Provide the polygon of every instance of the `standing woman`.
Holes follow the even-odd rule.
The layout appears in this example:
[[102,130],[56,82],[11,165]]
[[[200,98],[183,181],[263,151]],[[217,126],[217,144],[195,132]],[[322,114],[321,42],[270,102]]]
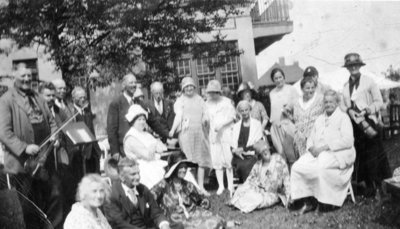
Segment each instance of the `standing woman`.
[[294,144],[296,153],[300,156],[307,152],[306,147],[306,143],[316,119],[320,115],[324,112],[323,101],[323,96],[319,93],[315,93],[316,89],[316,82],[310,77],[301,79],[301,87],[303,94],[293,106],[293,120],[295,125],[294,140]]
[[285,79],[285,75],[282,69],[278,68],[274,68],[271,72],[271,81],[275,84],[275,88],[271,90],[270,94],[271,108],[270,122],[274,124],[279,123],[281,116],[283,107],[288,104],[292,101],[297,98],[297,94],[293,86],[286,84]]
[[222,95],[221,84],[216,80],[212,80],[208,83],[206,91],[208,95],[206,103],[206,110],[207,114],[205,120],[209,127],[209,134],[210,152],[212,161],[212,165],[216,172],[219,187],[217,192],[217,196],[223,193],[224,189],[223,169],[225,169],[228,183],[228,187],[231,196],[233,193],[233,172],[231,163],[232,159],[232,153],[230,148],[232,140],[232,132],[234,120],[236,116],[236,112],[230,100]]
[[208,143],[203,127],[202,122],[205,110],[205,103],[202,97],[195,92],[195,85],[194,80],[190,77],[184,77],[181,83],[183,93],[176,101],[174,105],[174,111],[176,115],[174,121],[173,125],[169,133],[171,137],[173,136],[176,131],[179,132],[179,143],[181,148],[188,160],[198,165],[197,174],[198,184],[203,194],[208,196],[209,194],[204,187],[204,172],[206,167],[211,167],[211,160]]

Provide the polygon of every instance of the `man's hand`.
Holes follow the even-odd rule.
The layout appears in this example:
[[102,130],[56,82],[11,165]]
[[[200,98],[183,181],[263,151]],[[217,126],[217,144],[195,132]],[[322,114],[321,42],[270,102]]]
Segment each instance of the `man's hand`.
[[356,120],[358,114],[357,113],[357,112],[352,109],[349,109],[348,114],[349,112],[349,115],[352,120]]
[[34,155],[38,153],[39,151],[39,146],[34,144],[30,144],[26,147],[25,152],[26,154],[30,155]]

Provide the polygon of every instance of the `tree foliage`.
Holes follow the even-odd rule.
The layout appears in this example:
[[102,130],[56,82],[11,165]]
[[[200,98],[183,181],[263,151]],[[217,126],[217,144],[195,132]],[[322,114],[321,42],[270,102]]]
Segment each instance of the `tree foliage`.
[[400,67],[399,69],[395,69],[391,64],[388,69],[384,74],[386,77],[387,78],[394,81],[400,81]]
[[9,0],[4,4],[0,4],[0,38],[12,38],[19,47],[37,44],[44,46],[51,59],[61,71],[64,79],[70,80],[74,77],[86,75],[95,68],[100,72],[102,76],[111,79],[122,75],[132,70],[138,61],[132,50],[137,46],[141,47],[143,51],[142,58],[154,71],[146,73],[144,77],[148,80],[173,74],[172,68],[168,63],[178,59],[189,50],[196,56],[207,55],[214,56],[223,55],[240,55],[240,50],[224,41],[224,37],[218,32],[215,36],[215,41],[204,45],[196,45],[197,33],[207,33],[224,26],[228,18],[241,13],[239,5],[247,4],[247,0],[121,0]]

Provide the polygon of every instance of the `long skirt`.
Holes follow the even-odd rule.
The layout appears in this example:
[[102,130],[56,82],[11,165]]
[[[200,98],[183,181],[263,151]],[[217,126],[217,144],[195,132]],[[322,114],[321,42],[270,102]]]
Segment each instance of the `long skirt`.
[[353,166],[343,169],[339,169],[339,163],[333,153],[324,151],[315,158],[311,153],[307,153],[302,156],[293,164],[291,172],[291,196],[293,200],[308,197],[314,197],[321,203],[338,206],[342,206],[347,194],[350,183],[353,170]]

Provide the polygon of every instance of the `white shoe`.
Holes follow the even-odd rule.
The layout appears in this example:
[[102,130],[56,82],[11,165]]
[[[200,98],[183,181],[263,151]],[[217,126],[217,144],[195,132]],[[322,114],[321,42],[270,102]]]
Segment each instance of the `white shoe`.
[[221,195],[224,191],[224,188],[220,188],[222,189],[218,189],[216,193],[217,195]]

